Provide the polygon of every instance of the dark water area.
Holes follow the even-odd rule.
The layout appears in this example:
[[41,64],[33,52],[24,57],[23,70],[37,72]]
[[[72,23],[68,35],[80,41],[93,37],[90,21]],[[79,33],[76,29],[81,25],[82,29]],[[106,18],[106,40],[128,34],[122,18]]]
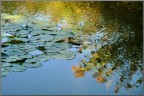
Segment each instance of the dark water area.
[[107,1],[100,2],[96,1],[92,2],[66,2],[54,1],[49,2],[19,1],[2,1],[1,11],[2,9],[1,18],[1,32],[2,30],[1,39],[1,56],[2,95],[19,95],[21,94],[26,95],[30,94],[31,95],[37,94],[41,95],[143,95],[143,64],[142,60],[143,44],[143,6],[142,2],[123,1],[119,2],[105,2]]

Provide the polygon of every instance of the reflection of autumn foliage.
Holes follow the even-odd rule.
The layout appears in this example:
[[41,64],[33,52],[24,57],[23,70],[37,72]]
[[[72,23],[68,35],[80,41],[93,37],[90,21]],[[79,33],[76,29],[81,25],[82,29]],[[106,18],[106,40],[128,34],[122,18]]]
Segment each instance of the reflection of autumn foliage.
[[97,77],[96,80],[97,82],[104,83],[106,81],[105,78],[104,79],[101,75]]
[[[141,64],[141,57],[143,56],[139,55],[141,54],[137,55],[137,58],[130,55],[125,55],[125,57],[123,57],[119,58],[120,55],[126,54],[128,53],[120,53],[118,54],[116,50],[114,45],[110,45],[114,48],[114,50],[110,50],[112,49],[107,46],[103,47],[96,52],[94,53],[92,53],[92,58],[89,59],[89,61],[81,60],[82,65],[77,67],[75,65],[72,69],[76,71],[87,69],[92,70],[94,71],[94,75],[93,73],[92,77],[96,78],[96,82],[102,83],[107,82],[108,78],[112,77],[114,73],[119,74],[119,79],[116,81],[115,90],[114,92],[117,93],[121,87],[125,87],[127,89],[131,89],[140,85],[138,84],[142,84],[142,79],[141,75],[139,76],[138,77],[136,82],[132,84],[129,82],[134,78],[133,75],[137,74],[141,74],[142,69],[143,69]],[[125,46],[121,47],[124,48],[124,47]],[[83,71],[84,72],[88,70]],[[137,50],[136,52],[138,52]],[[137,72],[139,73],[136,73]]]
[[80,70],[81,71],[77,71],[73,74],[75,74],[75,77],[83,77],[85,74],[85,72]]
[[76,77],[81,77],[85,76],[85,70],[80,66],[76,67],[78,66],[72,66],[72,69],[74,73],[75,78]]

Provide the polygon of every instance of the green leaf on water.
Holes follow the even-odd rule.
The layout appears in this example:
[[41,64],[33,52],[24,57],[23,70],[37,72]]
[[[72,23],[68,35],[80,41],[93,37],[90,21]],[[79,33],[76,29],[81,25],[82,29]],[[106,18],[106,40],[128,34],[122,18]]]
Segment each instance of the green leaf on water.
[[5,77],[11,73],[3,67],[1,67],[1,76],[4,77]]
[[14,25],[10,25],[3,27],[2,28],[4,32],[14,32],[14,33],[23,29],[23,27],[19,25],[13,24]]
[[32,55],[28,54],[20,56],[20,58],[28,58],[26,59],[32,58]]
[[48,42],[44,45],[49,49],[49,47],[52,47],[58,49],[56,48],[61,49],[67,49],[71,47],[73,45],[66,42],[60,42],[62,43],[54,42]]
[[43,35],[47,33],[47,31],[41,30],[34,30],[29,33],[33,36],[42,35],[43,33]]
[[35,57],[39,62],[42,62],[50,59],[48,56],[43,54],[44,55],[39,55]]
[[24,59],[20,57],[16,55],[14,56],[10,56],[2,61],[9,62],[15,62],[21,60],[22,60]]
[[22,72],[26,70],[26,67],[24,67],[20,65],[21,66],[16,66],[8,67],[4,67],[11,72]]
[[10,63],[4,62],[3,61],[1,66],[4,67],[9,67],[13,65]]
[[22,65],[29,68],[36,68],[42,66],[42,64],[38,62],[36,63],[26,63],[26,62],[23,64]]
[[37,35],[39,36],[35,36],[31,38],[30,37],[30,41],[35,42],[43,42],[47,41],[48,42],[54,40],[54,36],[50,35]]
[[61,51],[61,52],[55,55],[50,56],[50,58],[59,59],[66,59],[70,60],[74,58],[75,58],[75,54],[71,52],[64,50]]
[[28,59],[24,62],[29,63],[34,63],[38,61],[36,58],[30,58],[32,59]]

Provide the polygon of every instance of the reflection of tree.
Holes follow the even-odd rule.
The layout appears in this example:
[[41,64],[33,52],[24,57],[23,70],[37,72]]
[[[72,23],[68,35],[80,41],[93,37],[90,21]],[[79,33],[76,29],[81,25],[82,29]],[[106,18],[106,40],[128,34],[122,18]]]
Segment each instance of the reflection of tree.
[[[94,77],[95,77],[97,82],[102,82],[100,83],[106,82],[109,77],[112,77],[115,72],[119,74],[119,78],[116,84],[115,91],[116,92],[123,86],[128,89],[131,88],[136,87],[138,82],[140,85],[142,82],[142,76],[139,76],[139,77],[135,83],[130,84],[130,83],[134,77],[131,76],[135,75],[138,71],[140,72],[136,74],[141,74],[142,72],[142,53],[140,53],[139,49],[138,49],[135,47],[134,46],[131,50],[135,51],[131,54],[129,52],[130,49],[123,45],[126,45],[121,43],[117,42],[110,46],[108,45],[104,46],[96,52],[92,54],[92,58],[90,58],[88,62],[84,60],[81,60],[82,64],[83,63],[80,68],[87,69],[83,71],[87,71],[88,68],[89,69],[94,70],[93,78]],[[137,54],[136,56],[132,54]],[[120,45],[118,44],[122,44]],[[121,46],[121,48],[119,47]]]

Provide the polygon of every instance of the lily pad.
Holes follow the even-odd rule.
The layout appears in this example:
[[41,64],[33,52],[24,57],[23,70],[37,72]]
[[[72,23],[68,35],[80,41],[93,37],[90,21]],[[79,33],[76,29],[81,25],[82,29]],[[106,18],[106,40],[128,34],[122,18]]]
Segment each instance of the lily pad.
[[21,43],[30,41],[26,38],[22,38],[14,37],[16,38],[12,38],[14,39],[12,40],[21,41]]
[[[25,55],[27,53],[24,50],[16,49],[15,48],[10,48],[9,46],[8,48],[5,48],[6,51],[5,52],[6,54],[10,56],[13,56],[13,55],[20,55],[21,56],[21,55]],[[10,48],[10,49],[9,48]]]
[[28,59],[34,57],[32,55],[28,54],[20,56],[20,58],[27,58]]
[[34,36],[42,34],[46,34],[47,32],[48,31],[38,30],[34,30],[29,33],[33,36]]
[[29,44],[22,44],[16,45],[20,48],[18,49],[26,50],[24,51],[28,53],[36,50],[36,47],[35,46],[28,43]]
[[33,59],[28,59],[24,62],[27,63],[34,63],[38,61],[36,58],[31,58]]
[[6,69],[3,67],[1,67],[1,76],[4,77],[5,77],[11,73]]
[[75,58],[75,54],[71,52],[64,50],[61,51],[61,52],[55,55],[50,56],[50,58],[61,59],[66,59],[70,60],[74,58]]
[[9,62],[15,62],[21,60],[23,60],[23,58],[18,57],[20,56],[14,55],[16,56],[10,56],[2,61]]
[[4,67],[11,72],[22,72],[26,70],[26,67],[23,66],[18,64],[12,64],[12,67]]
[[1,52],[1,56],[2,60],[3,58],[7,58],[9,56],[5,53]]
[[27,30],[22,30],[16,33],[16,35],[20,37],[27,37],[29,33],[29,31]]
[[44,30],[51,31],[55,32],[53,31],[58,31],[58,28],[56,27],[51,27],[49,28],[41,28]]
[[8,67],[12,66],[11,63],[2,62],[2,67]]
[[14,25],[10,25],[3,27],[2,26],[2,30],[5,32],[14,32],[14,33],[23,29],[25,27],[23,27],[19,25],[13,24]]
[[53,47],[61,49],[66,49],[71,47],[73,45],[66,42],[60,42],[62,43],[54,42],[48,42],[44,45],[48,48],[51,47]]
[[10,36],[14,36],[12,34],[4,32],[2,32],[1,35],[5,37]]
[[49,47],[44,47],[46,48],[46,52],[51,53],[57,52],[56,53],[62,50],[62,48],[54,47],[56,46],[53,46]]
[[46,55],[39,55],[35,57],[39,62],[41,62],[51,59]]
[[75,35],[71,32],[63,32],[65,31],[60,32],[56,31],[58,32],[51,32],[47,31],[49,32],[46,31],[46,34],[50,35],[59,36],[63,36],[74,37]]
[[57,49],[55,50],[46,50],[46,53],[49,53],[47,54],[51,53],[56,54],[61,51],[61,49]]
[[18,44],[26,42],[27,41],[23,41],[21,38],[17,38],[15,39],[11,39],[7,40],[8,41],[3,43],[5,44]]
[[42,66],[42,64],[40,63],[24,63],[23,66],[30,68],[36,68]]
[[55,40],[53,41],[56,41],[65,40],[69,38],[69,36],[64,35],[62,36],[55,36]]
[[32,41],[39,42],[42,41],[40,42],[48,41],[46,42],[54,40],[54,36],[50,35],[37,35],[39,36],[35,36],[30,39]]

